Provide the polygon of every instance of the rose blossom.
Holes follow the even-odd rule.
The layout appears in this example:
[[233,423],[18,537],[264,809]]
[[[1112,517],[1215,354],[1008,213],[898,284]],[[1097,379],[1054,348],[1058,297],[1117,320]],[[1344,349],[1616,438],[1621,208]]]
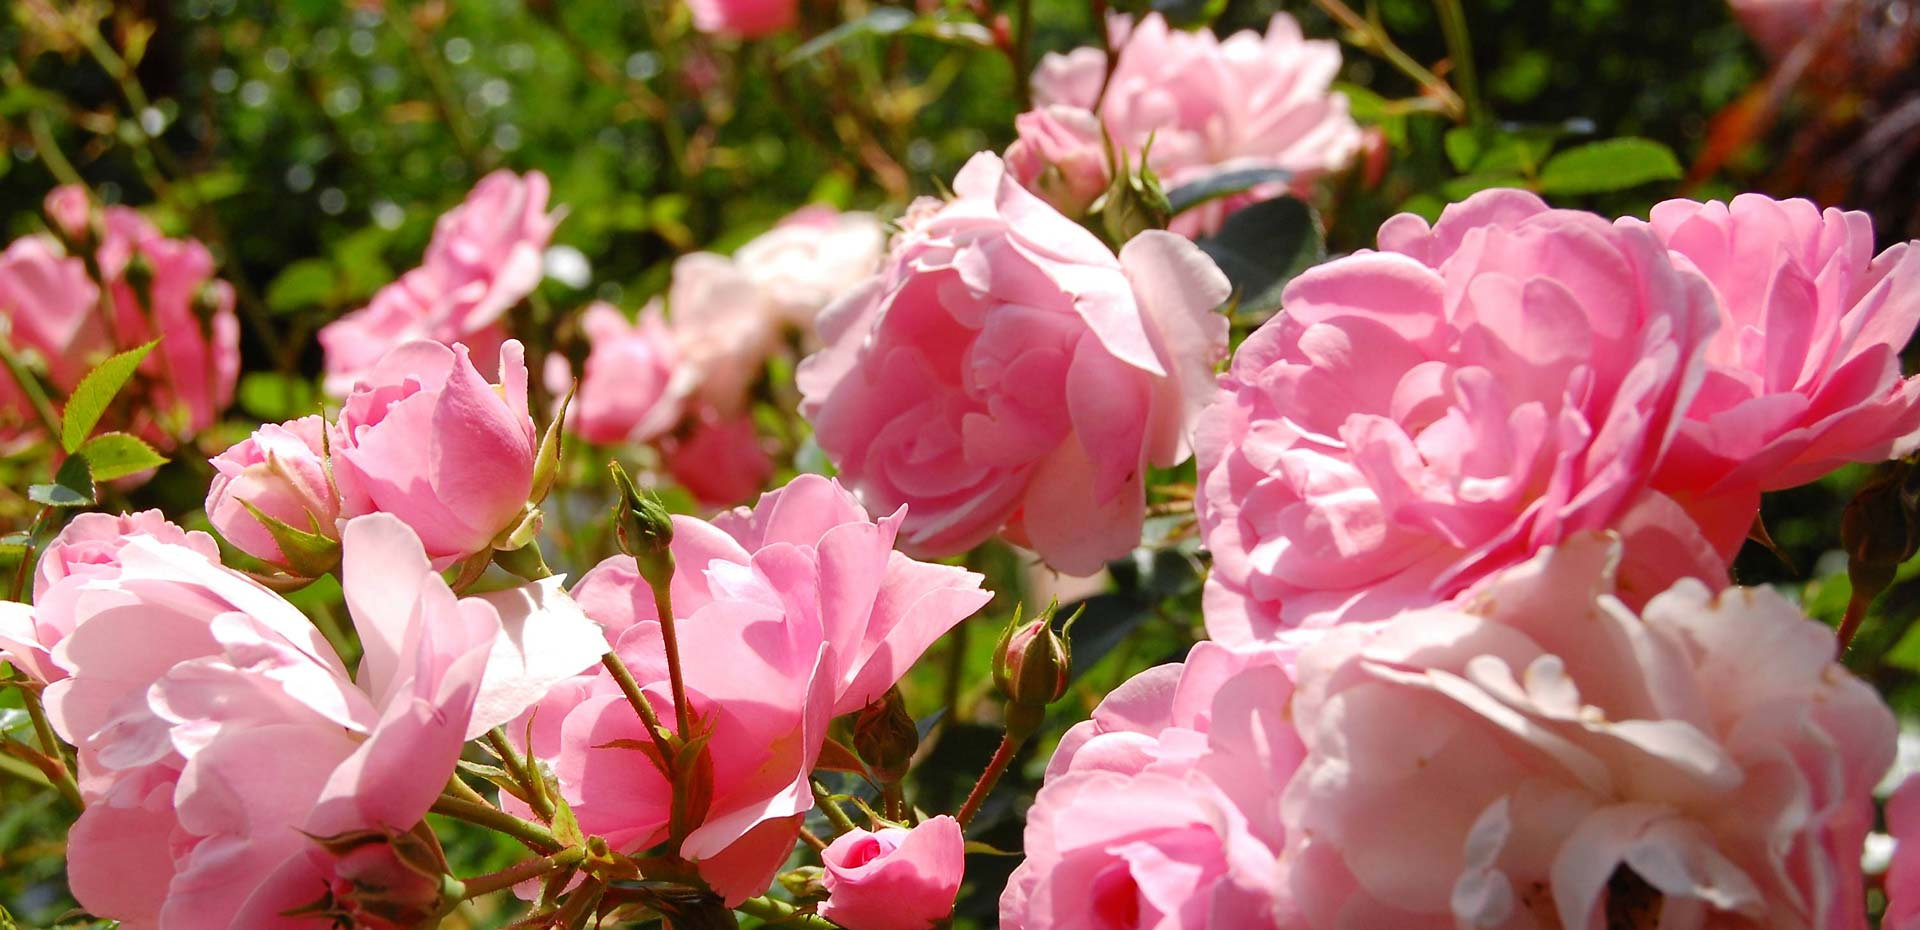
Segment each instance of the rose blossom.
[[79,748],[81,786],[90,803],[69,837],[69,876],[75,895],[92,913],[159,930],[263,926],[243,916],[247,890],[275,887],[275,873],[309,868],[308,839],[359,829],[408,830],[445,786],[464,741],[521,713],[537,695],[596,660],[606,644],[553,582],[460,600],[434,572],[413,532],[389,514],[351,520],[345,527],[342,587],[365,655],[351,679],[332,649],[297,608],[198,550],[142,535],[123,540],[118,575],[93,580],[76,599],[81,619],[53,656],[72,676],[47,688],[47,711],[56,731]]
[[1226,927],[1271,925],[1278,911],[1274,898],[1275,861],[1286,840],[1279,816],[1277,786],[1284,785],[1301,759],[1301,744],[1284,712],[1292,691],[1292,650],[1228,646],[1202,641],[1185,661],[1145,670],[1112,691],[1088,719],[1067,730],[1049,763],[1045,783],[1027,818],[1026,861],[1015,870],[1000,901],[1001,925],[1009,930],[1063,930],[1117,926]]
[[1307,756],[1284,792],[1287,890],[1304,926],[1429,928],[1546,926],[1574,930],[1620,926],[1863,927],[1860,852],[1875,815],[1870,791],[1893,757],[1895,719],[1871,689],[1836,664],[1834,635],[1769,588],[1731,588],[1716,595],[1695,579],[1684,579],[1636,613],[1616,595],[1617,537],[1580,534],[1490,579],[1456,604],[1408,611],[1380,624],[1337,626],[1301,652],[1292,709]]
[[[1031,80],[1036,111],[1018,120],[1020,138],[1007,157],[1022,183],[1039,192],[1063,197],[1054,203],[1069,211],[1091,190],[1090,163],[1095,159],[1108,172],[1099,123],[1136,166],[1142,154],[1169,189],[1227,171],[1275,168],[1293,173],[1295,188],[1304,190],[1316,176],[1345,166],[1360,144],[1360,130],[1348,114],[1346,96],[1328,90],[1342,63],[1336,42],[1305,39],[1291,15],[1274,15],[1264,35],[1246,30],[1223,40],[1204,30],[1191,32],[1171,28],[1158,13],[1131,24],[1125,16],[1112,16],[1108,25],[1119,56],[1109,79],[1104,52],[1091,47],[1043,57]],[[1190,236],[1213,232],[1230,209],[1287,192],[1288,184],[1265,184],[1243,196],[1211,204],[1176,219],[1174,230]],[[1057,166],[1060,175],[1047,180],[1045,165]]]
[[139,369],[152,380],[152,391],[141,411],[154,422],[135,426],[156,444],[167,447],[209,428],[232,401],[239,374],[239,329],[232,286],[214,277],[215,265],[211,252],[200,241],[166,238],[136,211],[116,206],[105,209],[98,262],[114,304],[114,336],[123,351],[157,339],[160,343],[144,359]]
[[131,514],[80,513],[42,550],[35,569],[32,605],[8,602],[0,606],[0,656],[32,680],[48,683],[67,677],[66,670],[54,663],[51,652],[79,623],[76,604],[89,585],[109,583],[121,573],[120,555],[130,539],[148,536],[164,543],[186,547],[211,560],[218,560],[218,547],[212,537],[202,532],[185,530],[167,520],[158,509]]
[[85,187],[75,184],[62,184],[49,192],[43,202],[43,209],[55,228],[70,242],[84,241],[88,236],[91,222],[91,201]]
[[687,0],[692,13],[694,27],[702,32],[747,39],[760,38],[792,28],[797,18],[799,0]]
[[955,201],[916,206],[881,273],[828,309],[819,322],[825,348],[802,363],[797,378],[805,399],[800,407],[841,476],[873,507],[912,506],[902,532],[910,551],[940,555],[965,551],[1002,529],[1067,574],[1091,574],[1139,542],[1146,468],[1183,462],[1193,416],[1214,392],[1212,366],[1224,352],[1227,323],[1214,309],[1229,294],[1226,279],[1191,242],[1155,230],[1132,239],[1117,258],[1093,236],[1011,181],[995,155],[976,155],[954,180]]
[[445,346],[423,340],[398,347],[365,376],[346,399],[331,432],[332,463],[344,518],[380,511],[395,514],[413,528],[438,567],[484,549],[518,520],[531,491],[538,440],[527,406],[527,372],[520,343],[509,340],[502,349],[498,387],[487,382],[473,366],[463,345]]
[[763,290],[778,320],[810,333],[821,309],[872,275],[885,255],[887,234],[877,216],[862,212],[840,212],[828,207],[816,205],[802,208],[780,220],[773,228],[746,243],[733,253],[732,261]]
[[819,915],[849,930],[928,930],[951,915],[964,870],[964,837],[954,818],[943,815],[927,819],[911,829],[890,826],[877,831],[853,830],[838,837],[820,854],[824,868],[822,882],[830,897],[819,907]]
[[749,499],[763,488],[775,472],[775,463],[766,449],[750,416],[741,416],[723,420],[711,411],[704,411],[690,419],[680,432],[663,438],[659,444],[667,471],[701,503],[711,506],[730,506]]
[[1724,581],[1727,555],[1739,545],[1757,510],[1751,495],[1688,513],[1646,485],[1700,381],[1699,357],[1716,324],[1713,292],[1697,272],[1674,266],[1652,234],[1575,211],[1550,209],[1530,193],[1498,189],[1449,206],[1435,227],[1404,213],[1380,228],[1380,252],[1362,252],[1312,268],[1286,287],[1284,313],[1265,324],[1239,348],[1217,403],[1203,416],[1198,438],[1200,527],[1214,560],[1205,595],[1207,629],[1218,639],[1264,638],[1283,627],[1375,618],[1450,597],[1479,579],[1579,530],[1615,528],[1627,538],[1622,596],[1641,601],[1684,575]]
[[301,532],[337,539],[339,504],[326,461],[326,422],[321,416],[313,415],[278,424],[265,424],[249,437],[210,460],[216,472],[204,507],[209,520],[231,545],[263,561],[281,565],[287,561],[274,537],[246,506]]
[[395,347],[411,340],[426,339],[447,344],[465,342],[481,364],[491,367],[495,352],[505,339],[502,315],[534,290],[542,276],[542,257],[563,212],[548,212],[549,181],[538,170],[522,176],[501,169],[484,177],[458,206],[439,217],[420,266],[378,292],[366,308],[350,313],[320,330],[319,339],[326,353],[326,388],[331,395],[344,396],[364,373]]
[[[597,301],[584,311],[580,324],[590,346],[577,394],[568,412],[568,425],[575,434],[593,443],[645,442],[669,430],[681,416],[681,400],[671,387],[680,352],[656,302],[642,311],[638,322],[630,322],[615,306]],[[564,378],[558,386],[549,378],[549,388],[557,387],[556,396],[565,393]]]
[[[691,716],[708,723],[713,780],[705,815],[689,832],[681,850],[730,904],[764,891],[790,852],[812,797],[808,782],[832,716],[856,711],[886,691],[933,641],[988,600],[977,575],[958,568],[916,562],[890,549],[901,520],[899,513],[873,523],[853,498],[829,479],[806,475],[711,524],[681,515],[674,518],[672,600]],[[650,736],[610,676],[598,673],[553,690],[534,712],[533,753],[549,761],[565,797],[586,832],[602,835],[618,850],[641,849],[665,840],[670,808],[668,787],[645,753]],[[580,606],[603,627],[662,721],[675,718],[655,600],[629,557],[615,557],[590,570],[573,592]]]
[[[5,338],[17,350],[29,354],[45,367],[50,382],[63,393],[71,390],[90,368],[115,351],[99,310],[99,290],[82,259],[64,254],[59,244],[45,234],[16,238],[0,255],[0,315],[6,322]],[[30,409],[23,406],[8,415],[22,424],[39,426]],[[0,371],[0,379],[12,386],[12,376]]]
[[1895,842],[1892,858],[1884,882],[1888,903],[1881,924],[1882,930],[1915,930],[1920,927],[1920,776],[1908,776],[1888,799],[1886,807],[1886,825]]
[[1905,455],[1920,445],[1920,379],[1902,379],[1900,355],[1920,318],[1920,247],[1902,242],[1874,257],[1871,221],[1866,213],[1821,210],[1807,200],[1778,200],[1746,193],[1728,203],[1670,200],[1653,207],[1650,224],[1624,218],[1620,224],[1649,227],[1677,258],[1710,280],[1719,299],[1721,324],[1706,347],[1706,377],[1655,480],[1657,487],[1704,491],[1741,483],[1772,491],[1809,482],[1851,461],[1880,461]]

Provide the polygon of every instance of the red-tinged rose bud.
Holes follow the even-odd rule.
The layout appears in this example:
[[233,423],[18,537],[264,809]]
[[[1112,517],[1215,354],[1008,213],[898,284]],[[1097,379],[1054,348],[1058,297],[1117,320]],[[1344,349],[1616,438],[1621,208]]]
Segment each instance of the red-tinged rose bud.
[[885,785],[897,784],[906,774],[919,743],[918,729],[912,717],[907,712],[898,687],[890,689],[878,700],[859,711],[854,722],[854,747],[875,778]]
[[293,913],[328,917],[338,926],[347,926],[362,930],[421,930],[438,926],[448,900],[458,900],[463,890],[446,872],[446,864],[437,842],[416,832],[396,833],[366,830],[315,839],[330,862],[326,891],[320,900]]
[[1052,629],[1051,622],[1058,603],[1051,605],[1039,618],[1022,625],[1017,614],[1004,632],[996,648],[994,663],[995,682],[1014,708],[1025,712],[1022,717],[1037,716],[1030,712],[1042,709],[1066,693],[1071,663],[1070,647],[1065,639]]

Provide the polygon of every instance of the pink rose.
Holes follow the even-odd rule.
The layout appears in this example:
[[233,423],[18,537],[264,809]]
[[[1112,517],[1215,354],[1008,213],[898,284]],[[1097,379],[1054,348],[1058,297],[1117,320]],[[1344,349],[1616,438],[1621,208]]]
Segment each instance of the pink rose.
[[[808,780],[832,716],[857,710],[888,690],[932,642],[988,599],[975,574],[957,568],[916,562],[890,549],[901,519],[898,514],[874,524],[848,493],[828,479],[804,475],[785,488],[765,495],[754,509],[725,514],[713,523],[675,516],[673,602],[690,710],[713,727],[708,745],[713,767],[711,803],[681,850],[730,903],[763,892],[792,849],[800,821],[813,804]],[[597,673],[553,690],[535,713],[533,752],[550,763],[581,826],[622,850],[645,848],[665,840],[670,804],[664,778],[636,747],[649,739],[640,720],[608,675]],[[615,557],[590,570],[573,592],[582,609],[601,624],[663,721],[675,717],[653,596],[627,557]]]
[[1808,36],[1822,34],[1829,18],[1837,11],[1853,7],[1850,0],[1729,0],[1729,6],[1742,26],[1767,55],[1775,59],[1783,58]]
[[79,513],[41,552],[35,571],[32,605],[9,603],[0,608],[0,656],[33,680],[45,683],[67,678],[67,671],[53,661],[52,651],[79,623],[78,603],[89,586],[109,583],[121,573],[120,554],[131,538],[150,537],[164,543],[186,547],[209,559],[218,560],[218,548],[213,538],[202,532],[189,532],[166,520],[159,510],[129,514]]
[[1920,776],[1908,776],[1888,799],[1886,809],[1886,826],[1895,841],[1892,859],[1884,880],[1888,904],[1880,926],[1885,930],[1915,930],[1920,927]]
[[692,417],[681,432],[661,439],[660,448],[668,472],[701,503],[710,506],[730,506],[747,500],[763,489],[775,471],[775,463],[768,453],[751,417],[743,416],[722,420],[710,410]]
[[964,870],[964,837],[955,819],[941,814],[911,828],[888,827],[877,831],[855,830],[841,835],[820,854],[825,870],[821,880],[830,897],[819,908],[820,915],[849,930],[928,930],[951,915]]
[[[63,392],[71,390],[91,367],[116,351],[99,309],[99,290],[82,259],[66,255],[59,244],[46,235],[17,238],[0,255],[0,314],[8,326],[5,337],[14,348],[43,366],[54,387]],[[38,431],[38,421],[24,405],[8,410],[8,419]],[[12,386],[12,376],[0,371],[0,380]]]
[[245,505],[298,531],[338,539],[339,502],[326,461],[326,421],[319,415],[312,415],[283,423],[262,425],[250,437],[210,460],[215,470],[205,506],[208,519],[231,545],[263,561],[282,565],[287,561],[274,537]]
[[1404,213],[1382,225],[1379,252],[1365,251],[1315,267],[1291,282],[1284,295],[1285,310],[1244,342],[1199,430],[1199,523],[1214,560],[1205,595],[1207,629],[1217,639],[1265,638],[1280,628],[1376,618],[1450,597],[1482,578],[1580,530],[1614,528],[1627,539],[1622,595],[1637,603],[1685,575],[1724,582],[1727,562],[1757,513],[1753,496],[1696,511],[1704,526],[1647,485],[1700,381],[1699,357],[1716,326],[1711,286],[1695,272],[1674,266],[1652,234],[1575,211],[1550,209],[1530,193],[1498,189],[1448,207],[1435,227]]
[[140,371],[152,380],[152,392],[141,413],[152,421],[134,426],[156,444],[168,447],[209,428],[232,401],[239,374],[239,325],[234,310],[234,291],[228,283],[214,278],[215,264],[211,252],[198,241],[166,238],[134,210],[123,207],[106,208],[98,260],[115,308],[114,333],[121,350],[159,339],[159,345],[143,360]]
[[[1360,145],[1360,130],[1349,116],[1345,96],[1328,90],[1342,63],[1337,44],[1330,40],[1305,40],[1294,18],[1276,13],[1264,35],[1248,30],[1223,40],[1208,32],[1171,29],[1159,14],[1150,14],[1135,24],[1118,15],[1108,22],[1119,57],[1108,79],[1104,53],[1090,47],[1044,57],[1032,76],[1033,97],[1041,114],[1057,107],[1077,109],[1104,124],[1115,145],[1128,151],[1130,163],[1139,164],[1141,151],[1169,189],[1230,170],[1277,169],[1293,172],[1295,189],[1305,190],[1315,177],[1346,165]],[[1064,191],[1081,194],[1091,183],[1081,178],[1095,161],[1107,170],[1100,132],[1057,115],[1020,119],[1021,158],[1009,154],[1022,184],[1047,193],[1045,174],[1032,169],[1050,163],[1070,179]],[[1176,219],[1174,231],[1195,236],[1216,230],[1230,208],[1285,193],[1290,185],[1269,183],[1232,202],[1213,203]],[[1072,197],[1054,203],[1070,207]]]
[[1915,243],[1900,243],[1874,257],[1871,221],[1866,213],[1820,209],[1806,200],[1779,201],[1747,193],[1727,203],[1672,200],[1653,207],[1650,225],[1623,218],[1622,225],[1648,226],[1681,262],[1707,277],[1719,298],[1721,324],[1706,348],[1706,377],[1655,480],[1656,487],[1705,492],[1745,484],[1772,491],[1809,482],[1851,461],[1873,462],[1903,456],[1920,446],[1920,379],[1902,379],[1900,355],[1920,318],[1920,250]]
[[1572,930],[1645,925],[1713,927],[1863,927],[1862,842],[1875,817],[1871,789],[1892,759],[1896,720],[1872,690],[1836,664],[1834,634],[1767,587],[1713,592],[1686,578],[1636,613],[1615,595],[1621,545],[1612,536],[1580,535],[1490,579],[1456,605],[1407,611],[1382,624],[1335,627],[1300,654],[1292,714],[1308,753],[1281,800],[1288,835],[1287,890],[1304,926],[1427,928],[1549,926]]
[[[55,730],[80,749],[82,786],[91,801],[69,838],[69,877],[75,895],[92,913],[159,930],[280,926],[246,899],[286,888],[287,873],[312,877],[310,898],[323,888],[307,839],[360,830],[409,831],[445,786],[466,739],[524,711],[533,697],[596,660],[605,644],[553,584],[482,598],[456,599],[410,530],[389,514],[351,520],[345,527],[342,585],[365,654],[352,677],[315,628],[289,603],[199,551],[140,535],[124,542],[119,576],[91,584],[79,602],[84,615],[54,655],[73,674],[45,692]],[[538,656],[524,653],[530,629],[559,635],[538,640]],[[529,688],[524,672],[547,667],[546,683]]]
[[[681,399],[672,387],[680,351],[656,304],[646,308],[637,322],[630,323],[616,307],[598,301],[586,309],[580,323],[590,345],[578,391],[567,416],[572,432],[593,443],[647,442],[671,428],[681,416]],[[563,382],[555,396],[565,393]]]
[[499,386],[488,383],[469,361],[465,347],[415,341],[392,351],[348,395],[332,430],[332,463],[344,518],[376,512],[392,513],[412,527],[439,568],[490,546],[497,535],[516,524],[531,492],[537,438],[527,405],[527,372],[520,343],[511,340],[503,346]]
[[1215,309],[1230,291],[1224,276],[1189,241],[1154,231],[1132,239],[1116,258],[1099,240],[1011,181],[995,155],[977,154],[955,179],[956,200],[912,214],[881,273],[831,307],[820,319],[824,347],[798,369],[803,413],[814,425],[820,445],[866,502],[877,507],[912,506],[902,532],[910,551],[939,555],[963,552],[1000,531],[1036,550],[1051,565],[1070,574],[1090,574],[1137,545],[1142,521],[1146,469],[1183,462],[1196,412],[1213,394],[1213,364],[1224,354],[1227,324]]
[[799,0],[687,0],[695,28],[703,32],[745,39],[760,38],[792,28],[796,22]]
[[779,320],[768,295],[746,271],[727,257],[700,251],[676,259],[667,298],[672,330],[682,357],[675,379],[675,391],[728,416],[740,415],[748,406],[750,389],[763,375],[767,361],[780,342]]
[[1005,153],[1006,167],[1022,184],[1070,217],[1083,214],[1111,185],[1110,169],[1098,117],[1087,109],[1063,104],[1049,104],[1016,116],[1015,125],[1018,137]]
[[83,185],[65,184],[56,187],[48,193],[43,202],[43,209],[54,226],[68,242],[84,242],[90,235],[92,204],[89,196]]
[[[1066,732],[1048,765],[1045,785],[1028,815],[1025,862],[1016,869],[1001,900],[1001,925],[1012,930],[1061,930],[1115,926],[1213,927],[1272,925],[1275,860],[1285,843],[1276,789],[1290,777],[1302,757],[1300,742],[1284,712],[1292,691],[1292,649],[1233,648],[1202,641],[1185,662],[1160,666],[1136,675],[1105,697],[1091,718]],[[1137,807],[1166,809],[1143,815]]]
[[461,204],[438,218],[421,265],[377,293],[367,307],[344,316],[321,330],[319,337],[326,354],[326,386],[329,393],[343,397],[365,373],[396,346],[419,338],[445,343],[465,342],[482,365],[491,367],[497,347],[506,339],[502,316],[534,290],[542,278],[544,250],[564,212],[548,212],[549,181],[537,170],[520,176],[501,169],[484,177]]
[[862,212],[840,212],[817,204],[797,210],[735,251],[731,261],[761,288],[778,320],[810,334],[819,311],[873,274],[884,257],[887,244],[885,231],[877,216]]

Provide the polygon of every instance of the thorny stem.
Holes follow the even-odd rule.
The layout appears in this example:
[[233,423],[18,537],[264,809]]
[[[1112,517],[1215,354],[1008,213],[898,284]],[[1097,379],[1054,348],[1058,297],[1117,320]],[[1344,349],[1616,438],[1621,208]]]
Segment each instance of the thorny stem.
[[789,903],[762,896],[748,899],[737,905],[734,909],[774,926],[805,928],[809,930],[837,930],[837,925],[815,915],[804,912]]
[[859,828],[851,819],[832,798],[826,788],[815,780],[810,784],[816,801],[829,821],[841,832],[849,832]]
[[654,583],[649,580],[663,637],[671,689],[675,706],[676,732],[682,740],[691,739],[692,733],[689,703],[686,697],[680,653],[677,641],[676,623],[672,609],[670,583]]
[[[643,721],[662,759],[663,766],[670,770],[673,766],[674,750],[663,734],[663,728],[656,713],[641,691],[633,676],[616,653],[610,652],[602,656],[602,664],[614,679],[626,699]],[[671,782],[671,771],[665,773]]]
[[497,810],[492,807],[443,794],[434,801],[431,811],[506,834],[520,841],[531,848],[544,853],[556,853],[566,847],[546,826],[528,821]]
[[584,859],[585,850],[578,846],[572,846],[553,854],[526,860],[501,870],[462,880],[466,898],[472,898],[509,888],[522,882],[576,865]]
[[78,809],[85,809],[85,803],[79,792],[71,770],[66,761],[62,745],[56,737],[43,708],[38,692],[28,685],[20,684],[18,689],[32,724],[36,737],[49,761],[51,770],[46,773],[63,796]]
[[1003,737],[994,755],[955,817],[961,828],[967,826],[976,814],[986,798],[1011,762],[1024,738],[1008,732]]
[[530,759],[524,760],[513,747],[503,729],[495,726],[486,735],[488,744],[500,758],[510,777],[526,791],[528,803],[543,820],[551,821],[554,814],[554,807],[539,782],[544,780]]
[[1422,86],[1427,93],[1439,99],[1447,115],[1455,121],[1465,116],[1465,106],[1459,95],[1443,80],[1405,53],[1375,24],[1359,14],[1340,0],[1313,0],[1317,6],[1357,36],[1355,44],[1365,50],[1375,53]]

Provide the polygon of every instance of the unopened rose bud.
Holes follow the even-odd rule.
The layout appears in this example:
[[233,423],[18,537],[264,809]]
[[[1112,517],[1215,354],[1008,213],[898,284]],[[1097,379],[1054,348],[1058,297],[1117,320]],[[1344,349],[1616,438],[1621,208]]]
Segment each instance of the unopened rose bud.
[[68,184],[57,187],[47,195],[44,201],[44,209],[53,226],[65,242],[71,245],[83,245],[91,239],[91,202],[85,188],[79,185]]
[[340,559],[337,524],[341,508],[327,465],[325,422],[318,415],[262,426],[247,439],[210,460],[216,472],[204,507],[211,523],[236,548],[300,577],[314,577],[332,570]]
[[1917,469],[1907,461],[1895,461],[1883,465],[1859,491],[1843,512],[1841,531],[1842,544],[1849,557],[1848,571],[1855,598],[1864,602],[1870,600],[1893,581],[1899,565],[1914,554],[1920,535],[1916,531],[1911,494],[1907,486],[1914,478]]
[[1152,229],[1166,229],[1171,217],[1171,205],[1157,177],[1147,163],[1147,155],[1152,145],[1150,139],[1148,146],[1141,151],[1138,169],[1133,168],[1124,150],[1110,147],[1114,154],[1110,160],[1117,167],[1107,190],[1090,208],[1091,214],[1097,218],[1110,243],[1117,247],[1142,232]]
[[446,874],[446,864],[437,844],[414,833],[392,833],[368,830],[315,839],[332,862],[323,899],[297,913],[328,916],[338,925],[368,930],[421,930],[437,926],[448,900],[457,900],[464,889]]
[[673,526],[670,513],[656,500],[640,493],[618,462],[609,462],[609,468],[619,497],[614,506],[614,521],[618,543],[622,552],[634,558],[640,575],[651,585],[656,587],[670,583],[674,570],[674,560],[670,547],[673,537]]
[[995,682],[1013,706],[1009,713],[1010,725],[1018,710],[1022,719],[1036,717],[1035,712],[1066,694],[1071,658],[1069,644],[1050,627],[1056,604],[1030,623],[1021,625],[1017,615],[1002,636],[997,646],[993,665]]
[[883,784],[896,784],[905,776],[919,742],[918,727],[907,711],[898,687],[890,689],[878,700],[859,711],[854,722],[854,747],[875,778]]

